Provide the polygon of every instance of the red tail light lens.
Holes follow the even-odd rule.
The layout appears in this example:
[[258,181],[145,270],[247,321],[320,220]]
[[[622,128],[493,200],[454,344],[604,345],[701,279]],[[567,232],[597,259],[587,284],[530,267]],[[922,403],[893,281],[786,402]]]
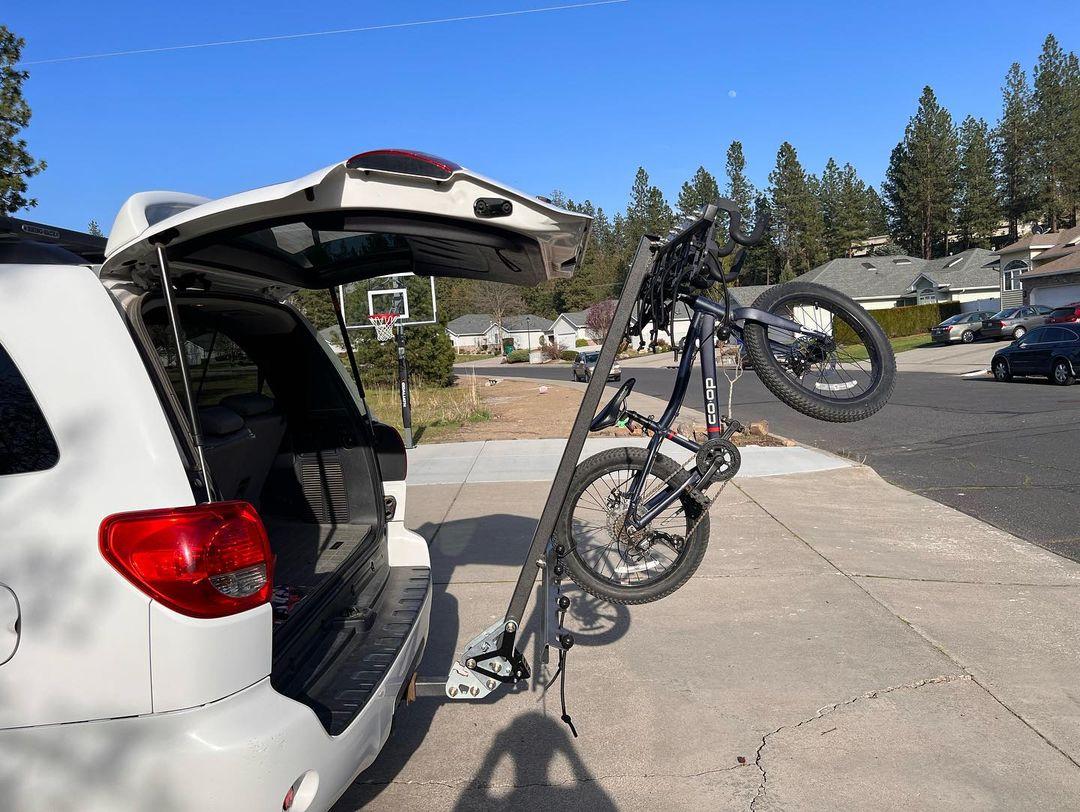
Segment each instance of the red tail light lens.
[[442,180],[450,178],[453,173],[462,169],[460,165],[448,160],[416,151],[392,149],[370,151],[356,155],[346,161],[346,168],[353,170],[357,169],[398,173]]
[[221,617],[250,609],[267,601],[272,591],[272,555],[265,528],[254,508],[245,501],[210,503],[196,506],[118,514],[105,518],[100,529],[100,548],[107,561],[131,582],[154,599],[182,614],[201,618]]

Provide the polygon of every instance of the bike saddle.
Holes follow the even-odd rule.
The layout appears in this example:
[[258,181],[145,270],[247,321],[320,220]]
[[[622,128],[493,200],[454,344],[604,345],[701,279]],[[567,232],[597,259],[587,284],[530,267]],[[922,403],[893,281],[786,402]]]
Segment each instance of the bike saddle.
[[590,431],[598,431],[615,425],[622,416],[624,404],[637,380],[630,377],[620,388],[608,404],[594,417],[590,427]]

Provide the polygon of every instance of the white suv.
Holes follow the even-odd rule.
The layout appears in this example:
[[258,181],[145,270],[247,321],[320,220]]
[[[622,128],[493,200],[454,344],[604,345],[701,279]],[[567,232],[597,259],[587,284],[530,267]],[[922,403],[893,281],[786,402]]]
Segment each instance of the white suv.
[[431,598],[428,551],[424,539],[404,528],[406,451],[395,431],[373,419],[346,368],[286,299],[296,288],[326,288],[398,270],[531,284],[572,274],[588,237],[589,221],[431,156],[387,149],[363,154],[291,182],[215,200],[158,191],[132,196],[117,216],[101,266],[40,242],[0,240],[0,794],[7,809],[127,809],[326,810],[379,752],[425,647]]

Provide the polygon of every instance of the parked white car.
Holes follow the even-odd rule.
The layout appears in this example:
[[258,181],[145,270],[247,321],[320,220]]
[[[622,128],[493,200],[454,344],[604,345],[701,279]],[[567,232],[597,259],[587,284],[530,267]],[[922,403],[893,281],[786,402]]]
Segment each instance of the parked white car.
[[[395,431],[373,419],[346,368],[286,299],[298,287],[325,288],[396,270],[532,284],[571,274],[583,251],[590,221],[431,156],[385,149],[356,156],[295,181],[215,200],[158,191],[133,195],[116,218],[101,267],[59,248],[26,241],[0,254],[0,747],[0,798],[12,810],[326,810],[377,755],[425,648],[431,602],[429,553],[424,539],[404,528],[406,451]],[[166,255],[171,284],[163,289],[159,251]]]

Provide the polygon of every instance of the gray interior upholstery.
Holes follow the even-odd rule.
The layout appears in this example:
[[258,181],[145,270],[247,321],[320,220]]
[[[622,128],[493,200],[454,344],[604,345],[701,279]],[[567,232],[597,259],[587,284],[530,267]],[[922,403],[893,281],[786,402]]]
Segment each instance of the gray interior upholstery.
[[230,395],[222,400],[222,406],[235,410],[243,419],[246,427],[255,440],[245,452],[247,456],[247,469],[239,483],[235,498],[246,500],[258,507],[260,495],[285,434],[286,424],[284,417],[276,410],[274,401],[269,397],[256,393]]
[[204,453],[212,481],[222,499],[236,499],[241,480],[247,476],[247,459],[250,447],[254,441],[254,435],[245,427],[243,418],[234,411],[222,405],[199,408],[200,425],[202,430]]

